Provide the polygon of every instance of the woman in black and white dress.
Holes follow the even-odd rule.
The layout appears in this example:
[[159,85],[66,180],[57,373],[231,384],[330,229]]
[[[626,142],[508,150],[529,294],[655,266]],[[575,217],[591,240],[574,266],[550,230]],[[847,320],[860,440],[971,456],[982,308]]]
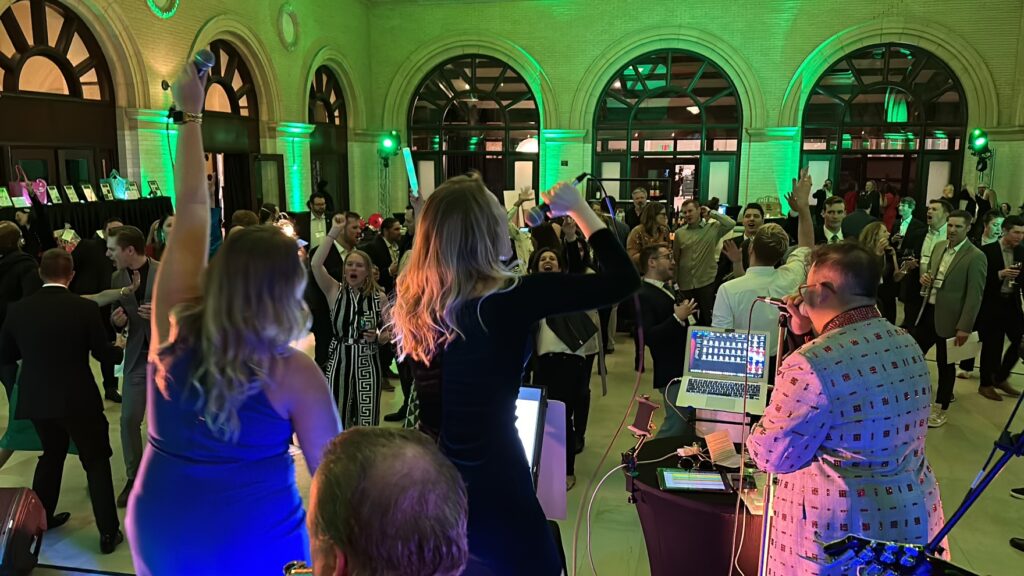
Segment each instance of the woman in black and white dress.
[[315,280],[331,306],[333,334],[326,371],[345,428],[353,426],[376,426],[380,416],[381,387],[378,345],[391,342],[390,330],[385,328],[384,309],[387,299],[372,277],[372,262],[367,254],[359,250],[353,250],[346,255],[342,282],[335,281],[326,270],[324,263],[331,244],[337,240],[345,225],[344,218],[336,216],[332,222],[332,228],[323,238],[320,249],[316,250],[311,261],[311,267]]

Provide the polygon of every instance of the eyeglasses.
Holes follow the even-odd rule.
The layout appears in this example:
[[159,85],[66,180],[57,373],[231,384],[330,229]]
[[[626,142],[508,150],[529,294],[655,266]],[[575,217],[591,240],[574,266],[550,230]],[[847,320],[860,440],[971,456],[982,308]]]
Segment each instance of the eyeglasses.
[[818,282],[820,283],[806,284],[800,285],[797,289],[798,293],[803,300],[807,300],[806,290],[810,288],[819,286],[827,289],[833,292],[837,292],[834,287],[830,282]]

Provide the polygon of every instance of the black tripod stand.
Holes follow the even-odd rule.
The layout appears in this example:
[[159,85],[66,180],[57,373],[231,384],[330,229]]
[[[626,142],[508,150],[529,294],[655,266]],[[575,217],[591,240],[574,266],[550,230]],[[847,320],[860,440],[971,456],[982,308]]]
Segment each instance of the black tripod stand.
[[[997,476],[1012,457],[1024,455],[1024,434],[1010,432],[1010,427],[1024,400],[1024,395],[1020,395],[1016,405],[994,445],[985,463],[969,489],[962,503],[934,538],[925,549],[926,554],[935,554],[940,547],[942,540],[945,538]],[[990,466],[998,450],[1003,452],[994,465]]]

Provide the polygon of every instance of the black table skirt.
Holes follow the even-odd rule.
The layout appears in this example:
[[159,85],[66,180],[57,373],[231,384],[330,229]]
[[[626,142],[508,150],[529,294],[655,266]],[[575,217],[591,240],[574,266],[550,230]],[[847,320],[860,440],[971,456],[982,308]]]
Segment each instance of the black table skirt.
[[[647,548],[652,576],[665,576],[689,573],[696,574],[723,575],[729,573],[736,495],[692,492],[672,492],[660,490],[657,478],[657,468],[670,468],[677,465],[677,459],[669,458],[660,462],[638,465],[638,476],[634,482],[636,490],[636,505]],[[740,554],[739,564],[745,574],[757,574],[762,528],[762,517],[745,513],[745,533]],[[673,438],[658,438],[645,443],[639,454],[641,461],[654,460],[692,443],[693,439]]]
[[[90,238],[99,230],[103,228],[108,219],[115,217],[121,218],[124,224],[138,227],[146,236],[152,223],[166,214],[170,214],[174,211],[169,197],[157,197],[119,201],[103,201],[84,203],[64,203],[56,205],[34,206],[35,226],[44,250],[56,246],[52,234],[54,230],[62,230],[67,223],[83,238]],[[0,208],[0,220],[15,221],[16,208]]]

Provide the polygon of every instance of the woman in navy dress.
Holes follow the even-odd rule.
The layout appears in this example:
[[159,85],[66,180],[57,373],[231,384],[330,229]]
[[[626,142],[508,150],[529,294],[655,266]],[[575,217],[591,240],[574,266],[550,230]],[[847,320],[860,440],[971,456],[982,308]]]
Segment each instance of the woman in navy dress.
[[454,177],[435,190],[422,209],[409,265],[399,278],[393,318],[400,353],[413,361],[420,404],[421,429],[438,437],[439,446],[466,480],[469,504],[468,533],[471,558],[464,575],[559,575],[562,564],[557,547],[535,493],[531,473],[515,427],[515,404],[538,321],[550,315],[607,307],[622,300],[641,286],[638,275],[620,243],[572,186],[563,183],[543,196],[553,215],[572,215],[591,244],[603,271],[597,274],[540,274],[517,278],[505,263],[513,254],[502,207],[476,176]]
[[[211,215],[205,179],[200,124],[192,121],[180,127],[176,153],[177,213],[174,234],[169,238],[154,289],[147,407],[149,441],[128,507],[126,525],[136,571],[139,575],[219,572],[235,574],[277,574],[291,560],[308,560],[309,544],[289,446],[293,432],[297,434],[310,474],[316,469],[323,448],[341,429],[324,376],[311,359],[289,347],[289,342],[307,333],[308,315],[302,299],[306,278],[295,241],[271,225],[240,230],[224,243],[206,270]],[[203,108],[204,82],[189,63],[174,87],[177,108],[197,115]]]

